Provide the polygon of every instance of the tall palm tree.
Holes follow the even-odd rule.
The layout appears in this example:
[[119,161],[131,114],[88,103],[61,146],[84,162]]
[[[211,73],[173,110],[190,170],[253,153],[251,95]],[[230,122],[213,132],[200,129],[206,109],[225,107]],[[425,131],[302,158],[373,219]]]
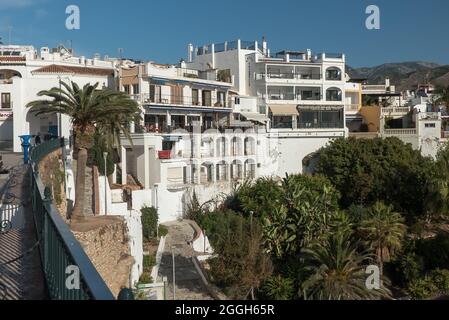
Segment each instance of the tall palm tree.
[[309,248],[302,251],[304,258],[306,278],[300,285],[299,295],[306,300],[361,300],[385,298],[389,296],[389,290],[382,286],[380,290],[369,290],[366,285],[367,276],[364,267],[371,258],[367,253],[358,254],[357,250],[357,246],[349,240],[349,235],[335,234],[328,237],[323,241],[316,243]]
[[391,257],[397,250],[401,248],[403,239],[406,231],[406,227],[404,223],[404,219],[398,212],[392,212],[392,206],[387,206],[381,202],[377,202],[370,210],[366,219],[362,220],[359,227],[359,231],[371,249],[375,252],[380,268],[382,275],[383,273],[383,265],[385,261],[388,262]]
[[75,219],[82,219],[85,217],[84,212],[84,207],[85,199],[84,195],[85,183],[85,171],[87,163],[88,151],[93,145],[93,139],[95,131],[99,130],[100,132],[111,131],[117,134],[121,131],[125,131],[125,123],[129,121],[138,121],[140,118],[140,110],[136,102],[131,99],[124,93],[114,91],[110,89],[98,89],[98,83],[93,85],[87,84],[82,88],[72,81],[70,85],[61,81],[61,88],[55,87],[49,90],[44,90],[38,93],[38,97],[46,97],[46,98],[28,103],[27,107],[31,108],[31,112],[37,115],[45,115],[58,113],[68,115],[71,119],[73,129],[75,138],[75,146],[78,150],[76,184],[76,199],[72,217]]

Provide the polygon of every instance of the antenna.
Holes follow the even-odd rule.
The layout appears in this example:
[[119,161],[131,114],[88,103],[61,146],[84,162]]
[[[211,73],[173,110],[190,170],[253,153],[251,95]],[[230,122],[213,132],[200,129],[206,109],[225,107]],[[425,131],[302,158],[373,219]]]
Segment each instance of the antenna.
[[123,56],[124,49],[122,48],[118,48],[118,51],[120,60],[122,60]]

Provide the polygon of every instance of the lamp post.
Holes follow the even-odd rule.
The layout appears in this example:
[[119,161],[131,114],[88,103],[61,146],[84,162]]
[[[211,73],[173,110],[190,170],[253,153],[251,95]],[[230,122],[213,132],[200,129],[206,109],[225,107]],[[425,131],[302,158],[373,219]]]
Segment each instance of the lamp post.
[[171,247],[172,251],[172,255],[173,269],[173,300],[176,300],[176,285],[175,264],[175,254],[174,249],[175,251],[175,246],[173,246]]
[[104,186],[105,194],[104,192],[105,200],[105,217],[107,214],[107,160],[108,152],[103,152],[104,162],[104,180],[105,184]]

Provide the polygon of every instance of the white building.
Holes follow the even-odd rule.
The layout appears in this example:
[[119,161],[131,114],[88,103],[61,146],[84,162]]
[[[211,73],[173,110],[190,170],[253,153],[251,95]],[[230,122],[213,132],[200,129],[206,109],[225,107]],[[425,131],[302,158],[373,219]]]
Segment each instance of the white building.
[[188,45],[188,67],[200,70],[216,70],[234,80],[234,88],[240,95],[257,97],[255,112],[267,117],[267,138],[276,140],[278,145],[279,163],[276,175],[283,176],[287,173],[299,173],[303,171],[303,160],[324,146],[332,139],[346,136],[345,119],[345,56],[341,54],[330,54],[322,53],[315,56],[310,49],[301,52],[285,50],[272,55],[265,40],[260,44],[256,41],[244,41],[239,40],[218,44],[211,44],[194,49],[192,45]]
[[158,208],[161,221],[170,221],[182,216],[194,191],[202,203],[230,193],[235,185],[249,179],[264,176],[284,177],[286,173],[300,173],[306,170],[302,163],[333,139],[346,136],[345,119],[345,60],[344,55],[321,54],[314,57],[309,49],[304,53],[284,51],[271,58],[265,41],[260,48],[256,42],[237,41],[207,46],[195,50],[189,45],[187,62],[181,61],[179,65],[162,65],[154,63],[134,63],[130,61],[123,62],[119,74],[119,85],[122,91],[129,93],[140,104],[144,117],[143,123],[131,125],[133,144],[122,138],[121,165],[121,184],[126,185],[131,177],[141,185],[144,193],[133,193],[133,203],[144,203]]
[[[129,174],[141,184],[142,188],[147,191],[144,203],[158,208],[161,221],[169,221],[181,217],[194,190],[203,203],[221,195],[230,193],[234,184],[275,171],[270,166],[269,148],[267,145],[265,125],[267,118],[255,112],[257,98],[239,96],[231,90],[233,86],[232,79],[221,79],[217,70],[201,71],[186,68],[185,64],[181,62],[179,66],[171,65],[161,65],[149,62],[144,64],[124,63],[120,71],[119,87],[138,101],[142,108],[144,122],[133,126],[132,145],[126,139],[122,139],[121,166],[121,184],[127,185]],[[233,110],[238,110],[247,115],[254,114],[254,120],[242,120],[234,116]],[[137,198],[132,200],[141,202]]]
[[46,90],[60,85],[60,81],[67,82],[72,81],[83,87],[87,82],[93,84],[98,82],[100,87],[108,87],[115,88],[115,62],[101,60],[98,54],[92,60],[84,57],[74,57],[70,50],[61,46],[55,49],[42,48],[39,53],[31,46],[0,46],[0,143],[12,145],[14,152],[22,152],[19,136],[28,134],[35,135],[39,133],[43,136],[49,134],[70,137],[70,119],[65,116],[60,117],[56,115],[35,117],[26,107],[29,102],[38,99],[37,93],[42,90]]

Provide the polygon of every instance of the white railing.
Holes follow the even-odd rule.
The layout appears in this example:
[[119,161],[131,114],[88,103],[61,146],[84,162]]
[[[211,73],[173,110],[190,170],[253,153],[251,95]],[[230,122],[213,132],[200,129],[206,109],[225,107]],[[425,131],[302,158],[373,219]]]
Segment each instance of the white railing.
[[0,203],[0,222],[7,221],[11,224],[11,228],[17,230],[23,229],[24,225],[24,218],[23,207],[19,205],[11,204],[4,204]]
[[400,114],[407,113],[411,110],[410,109],[409,107],[383,107],[382,110],[382,114]]
[[348,111],[358,111],[360,106],[359,104],[346,104],[345,106],[345,110]]
[[413,128],[409,128],[411,129],[384,129],[384,130],[383,134],[386,136],[404,136],[415,135],[417,134],[417,130]]

